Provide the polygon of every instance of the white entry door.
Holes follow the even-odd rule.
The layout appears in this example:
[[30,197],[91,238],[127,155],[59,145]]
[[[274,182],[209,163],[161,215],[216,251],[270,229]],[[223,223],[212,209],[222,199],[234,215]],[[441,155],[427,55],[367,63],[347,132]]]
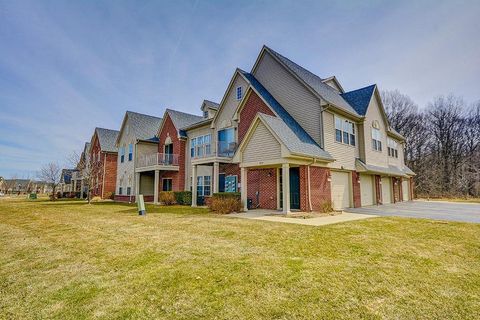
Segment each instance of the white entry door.
[[408,180],[403,180],[402,183],[403,201],[407,201],[410,200],[410,199],[409,194],[410,196],[409,187],[410,187],[409,182]]

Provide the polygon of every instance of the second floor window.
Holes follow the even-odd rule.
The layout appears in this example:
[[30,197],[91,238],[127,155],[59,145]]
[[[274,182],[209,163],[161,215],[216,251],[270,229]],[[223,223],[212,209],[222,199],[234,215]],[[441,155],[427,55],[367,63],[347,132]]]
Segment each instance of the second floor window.
[[337,116],[335,116],[335,141],[341,143],[354,146],[356,145],[355,125],[354,123],[350,121]]
[[129,144],[129,148],[128,161],[132,161],[133,157],[133,144]]
[[241,100],[242,98],[242,87],[237,87],[236,90],[236,98],[237,100]]
[[396,158],[398,158],[398,144],[395,140],[388,138],[387,143],[388,156]]
[[380,129],[376,128],[372,128],[372,146],[373,150],[382,152],[382,149],[381,134]]
[[211,153],[211,134],[206,134],[208,135],[199,136],[192,139],[190,143],[191,157],[200,157],[209,156]]
[[124,146],[120,148],[120,161],[122,164],[125,160],[125,148]]
[[235,132],[234,128],[229,128],[227,129],[219,130],[218,133],[218,156],[233,157],[236,148],[235,137]]

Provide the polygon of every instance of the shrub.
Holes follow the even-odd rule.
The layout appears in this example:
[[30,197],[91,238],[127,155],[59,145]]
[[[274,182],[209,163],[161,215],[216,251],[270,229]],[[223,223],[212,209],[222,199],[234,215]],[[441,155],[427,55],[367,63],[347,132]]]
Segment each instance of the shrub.
[[175,197],[174,192],[170,191],[163,191],[159,193],[159,200],[165,205],[173,205],[175,202]]
[[333,208],[333,204],[331,200],[325,200],[321,205],[321,212],[326,213],[333,212],[334,210]]
[[214,212],[221,214],[227,214],[233,212],[241,212],[241,204],[240,193],[215,193],[208,202],[208,207]]
[[105,199],[109,199],[113,200],[114,198],[114,192],[106,192],[104,196]]
[[98,202],[102,201],[102,198],[100,196],[96,196],[94,197],[89,201],[94,202]]
[[176,191],[178,192],[174,192],[175,200],[177,204],[182,205],[191,205],[192,201],[192,193],[189,191]]

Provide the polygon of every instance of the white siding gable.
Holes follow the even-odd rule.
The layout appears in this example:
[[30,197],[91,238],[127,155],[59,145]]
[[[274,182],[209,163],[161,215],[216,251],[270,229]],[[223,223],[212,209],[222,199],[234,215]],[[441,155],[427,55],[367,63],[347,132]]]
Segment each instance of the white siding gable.
[[[365,116],[364,128],[365,158],[365,162],[368,164],[384,167],[388,167],[387,154],[387,124],[384,117],[382,113],[381,106],[376,95],[374,95],[371,100]],[[373,150],[372,143],[372,126],[374,121],[378,121],[380,128],[382,147],[382,152]]]

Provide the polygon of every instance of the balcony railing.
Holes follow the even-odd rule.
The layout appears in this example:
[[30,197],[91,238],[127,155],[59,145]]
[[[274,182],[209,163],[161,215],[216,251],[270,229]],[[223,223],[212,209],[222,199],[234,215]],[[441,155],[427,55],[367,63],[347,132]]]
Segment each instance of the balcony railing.
[[234,156],[237,146],[236,142],[232,142],[218,141],[216,150],[214,149],[212,144],[204,144],[195,146],[195,150],[194,154],[192,158],[195,159],[199,159],[206,158],[214,156],[222,157],[226,157],[230,158]]
[[171,166],[178,166],[178,156],[179,155],[175,154],[155,153],[153,154],[149,154],[139,155],[139,158],[137,159],[137,163],[136,167],[138,168],[142,167],[146,167],[158,165]]

